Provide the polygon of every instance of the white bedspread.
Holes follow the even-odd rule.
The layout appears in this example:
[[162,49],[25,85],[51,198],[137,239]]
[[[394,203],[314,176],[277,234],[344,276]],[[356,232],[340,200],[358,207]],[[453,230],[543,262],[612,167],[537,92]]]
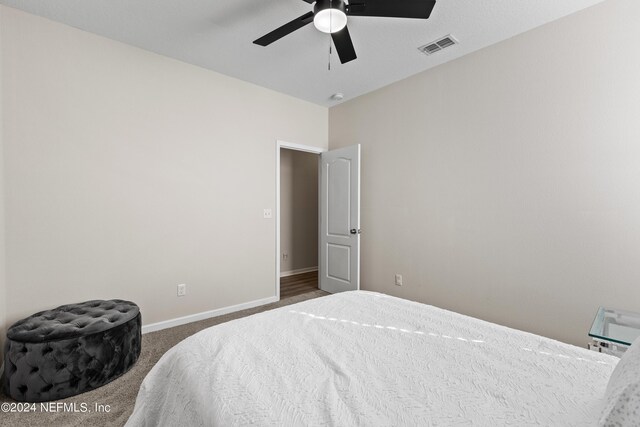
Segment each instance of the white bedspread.
[[127,425],[139,426],[325,425],[348,426],[404,425],[437,426],[463,425],[502,426],[587,426],[596,424],[608,378],[619,359],[429,306],[375,293],[360,291],[332,295],[265,312],[209,328],[185,340],[166,353],[148,375],[141,386],[134,411]]

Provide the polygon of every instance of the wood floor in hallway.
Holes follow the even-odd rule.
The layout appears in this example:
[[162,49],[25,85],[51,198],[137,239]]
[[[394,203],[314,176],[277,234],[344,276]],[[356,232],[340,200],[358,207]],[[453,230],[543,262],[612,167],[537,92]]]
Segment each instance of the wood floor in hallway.
[[280,297],[281,299],[299,295],[312,291],[318,290],[318,272],[314,271],[281,278],[280,281]]

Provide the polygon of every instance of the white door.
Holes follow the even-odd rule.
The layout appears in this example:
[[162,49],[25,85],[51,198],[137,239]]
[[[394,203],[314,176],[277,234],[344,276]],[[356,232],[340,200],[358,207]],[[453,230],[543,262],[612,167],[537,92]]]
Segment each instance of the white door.
[[360,209],[360,144],[322,153],[320,160],[320,256],[319,273],[320,289],[332,293],[359,289]]

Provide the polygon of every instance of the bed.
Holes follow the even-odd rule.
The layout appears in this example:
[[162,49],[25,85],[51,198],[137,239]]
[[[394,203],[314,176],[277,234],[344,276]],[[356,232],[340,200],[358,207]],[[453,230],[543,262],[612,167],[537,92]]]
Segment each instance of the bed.
[[446,426],[452,425],[575,426],[597,425],[604,404],[603,397],[609,378],[619,359],[434,307],[373,292],[356,291],[327,296],[272,310],[212,327],[189,337],[164,355],[142,383],[133,413],[126,424],[132,426],[178,425],[189,426],[272,425],[328,425],[351,426],[401,425]]

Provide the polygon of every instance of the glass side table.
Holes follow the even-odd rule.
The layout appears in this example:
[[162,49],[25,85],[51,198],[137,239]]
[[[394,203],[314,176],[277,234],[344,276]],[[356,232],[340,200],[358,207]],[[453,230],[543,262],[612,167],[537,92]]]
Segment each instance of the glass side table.
[[636,338],[640,337],[640,314],[632,312],[600,307],[593,322],[589,335],[593,339],[589,344],[589,349],[613,355],[620,357]]

